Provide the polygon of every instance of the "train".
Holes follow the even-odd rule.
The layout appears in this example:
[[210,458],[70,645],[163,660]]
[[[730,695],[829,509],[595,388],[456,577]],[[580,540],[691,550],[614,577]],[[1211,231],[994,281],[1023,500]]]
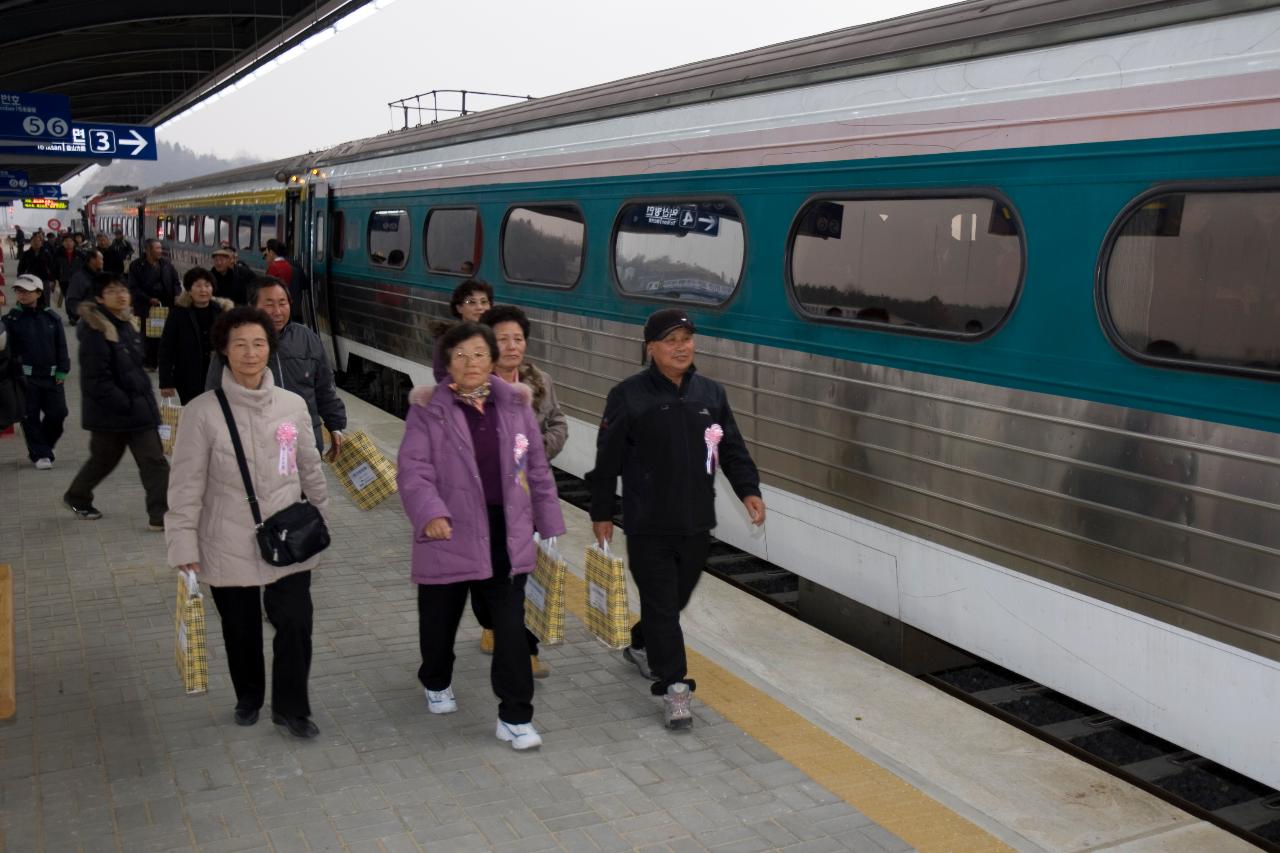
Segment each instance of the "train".
[[1244,0],[984,1],[959,4],[408,129],[197,179],[92,200],[89,228],[124,223],[131,234],[160,237],[178,265],[208,264],[212,248],[227,240],[251,260],[269,235],[286,240],[313,282],[298,315],[319,333],[335,366],[395,408],[412,385],[431,382],[432,331],[457,283],[474,274],[534,320],[529,356],[554,378],[571,434],[557,465],[580,477],[592,468],[597,422],[610,386],[640,368],[642,320],[660,306],[681,305],[697,325],[698,368],[724,384],[761,474],[770,520],[758,531],[722,486],[715,536],[801,576],[798,608],[909,663],[932,638],[1004,666],[1268,785],[1280,788],[1280,742],[1269,710],[1280,706],[1280,34],[1280,3]]

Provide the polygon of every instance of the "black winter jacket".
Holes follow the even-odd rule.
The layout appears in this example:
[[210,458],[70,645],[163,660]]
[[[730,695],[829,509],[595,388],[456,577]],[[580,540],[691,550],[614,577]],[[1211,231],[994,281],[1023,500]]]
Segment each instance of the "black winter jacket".
[[162,306],[172,306],[176,297],[181,290],[181,285],[175,269],[167,259],[161,258],[159,262],[153,265],[144,258],[139,258],[130,265],[128,275],[128,284],[131,294],[134,313],[141,318],[145,319],[149,312],[151,299],[158,299]]
[[[159,383],[161,388],[175,388],[183,405],[204,391],[211,358],[211,347],[207,337],[201,333],[190,293],[184,292],[177,299],[165,324],[159,347]],[[229,299],[215,298],[210,306],[215,320],[220,313],[235,307]]]
[[92,286],[95,273],[86,265],[81,265],[73,274],[65,293],[65,304],[67,316],[74,319],[79,317],[79,305],[86,300],[92,300]]
[[31,274],[36,276],[46,283],[56,280],[52,267],[50,256],[42,249],[38,251],[29,247],[19,259],[18,274]]
[[130,432],[158,427],[160,421],[159,408],[151,381],[145,369],[145,349],[143,337],[133,326],[131,317],[119,318],[94,303],[83,303],[80,307],[81,322],[77,325],[82,396],[82,425],[85,430],[104,432]]
[[228,268],[225,273],[220,273],[215,269],[211,269],[216,295],[229,300],[236,305],[242,305],[247,304],[249,291],[255,282],[257,277],[253,271],[242,262],[237,261]]
[[31,308],[16,306],[3,319],[8,335],[8,344],[11,356],[19,362],[24,375],[36,377],[64,377],[71,371],[64,328],[61,318],[51,309],[39,307]]
[[0,324],[0,429],[6,429],[13,424],[21,421],[25,414],[24,384],[15,361],[11,356],[7,341],[8,336],[4,326]]
[[714,505],[714,469],[708,474],[705,430],[718,423],[724,432],[718,446],[719,462],[738,497],[759,496],[759,476],[734,419],[723,387],[690,368],[678,388],[653,366],[620,382],[609,393],[599,430],[595,468],[586,476],[592,491],[590,514],[593,521],[612,520],[618,475],[622,476],[623,522],[628,535],[689,535],[711,530],[716,524]]

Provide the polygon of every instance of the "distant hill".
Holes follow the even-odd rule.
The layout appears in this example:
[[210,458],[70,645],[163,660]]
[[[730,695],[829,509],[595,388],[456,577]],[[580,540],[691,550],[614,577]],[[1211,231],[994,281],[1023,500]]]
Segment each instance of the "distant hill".
[[258,162],[254,158],[240,157],[225,159],[211,155],[199,154],[181,145],[161,141],[158,146],[158,160],[153,162],[138,162],[116,161],[95,173],[80,191],[80,196],[97,194],[106,185],[131,185],[144,188],[178,180],[187,179]]

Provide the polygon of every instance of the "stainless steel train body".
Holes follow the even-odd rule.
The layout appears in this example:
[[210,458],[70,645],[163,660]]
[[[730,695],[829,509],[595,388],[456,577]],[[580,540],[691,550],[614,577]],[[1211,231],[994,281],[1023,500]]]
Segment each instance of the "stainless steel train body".
[[[596,422],[609,387],[640,367],[640,325],[649,311],[674,301],[687,306],[699,327],[699,368],[725,384],[763,475],[771,515],[764,531],[751,530],[736,502],[722,497],[717,535],[839,595],[1029,676],[1265,782],[1280,787],[1280,740],[1257,709],[1280,705],[1280,36],[1275,2],[1101,3],[969,3],[343,146],[298,161],[279,185],[296,210],[296,243],[313,267],[315,321],[341,367],[352,359],[430,381],[430,319],[445,316],[449,292],[472,269],[536,320],[530,356],[550,371],[573,424],[560,465],[579,476],[591,467]],[[154,193],[172,206],[227,182],[218,177]]]

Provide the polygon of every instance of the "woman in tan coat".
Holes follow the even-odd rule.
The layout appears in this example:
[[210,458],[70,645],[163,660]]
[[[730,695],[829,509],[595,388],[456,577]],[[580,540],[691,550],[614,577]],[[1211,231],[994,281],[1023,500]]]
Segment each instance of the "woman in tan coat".
[[[170,566],[193,571],[210,587],[222,624],[228,663],[236,694],[235,723],[253,726],[266,697],[260,597],[275,631],[272,682],[272,721],[299,737],[314,737],[319,731],[310,718],[307,686],[312,650],[311,572],[319,558],[285,567],[274,567],[260,557],[254,524],[228,426],[214,390],[196,396],[183,409],[174,449],[165,527]],[[277,344],[274,327],[265,312],[241,306],[220,315],[212,330],[213,347],[226,359],[222,383],[242,444],[263,519],[306,497],[324,515],[328,514],[327,487],[304,399],[275,386],[268,364]]]

